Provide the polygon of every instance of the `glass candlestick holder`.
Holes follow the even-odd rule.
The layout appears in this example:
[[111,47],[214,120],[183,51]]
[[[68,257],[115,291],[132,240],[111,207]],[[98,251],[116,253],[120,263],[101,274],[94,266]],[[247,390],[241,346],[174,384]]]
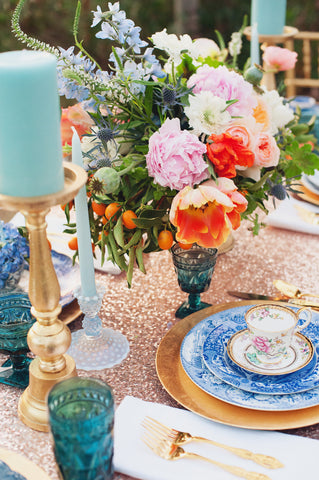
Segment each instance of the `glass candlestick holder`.
[[218,251],[216,248],[207,248],[199,246],[195,244],[188,250],[184,250],[177,243],[171,249],[174,266],[178,281],[181,290],[189,294],[188,298],[176,311],[175,316],[181,319],[201,309],[211,306],[211,304],[201,301],[200,294],[208,290],[216,262]]
[[84,370],[100,370],[114,366],[124,360],[128,354],[129,350],[129,343],[125,336],[121,333],[112,329],[102,327],[102,322],[98,314],[102,304],[102,300],[105,292],[105,287],[100,284],[96,285],[97,295],[88,297],[82,295],[81,286],[73,292],[78,301],[80,308],[84,315],[82,323],[83,328],[72,333],[72,341],[68,353],[75,361],[77,368]]

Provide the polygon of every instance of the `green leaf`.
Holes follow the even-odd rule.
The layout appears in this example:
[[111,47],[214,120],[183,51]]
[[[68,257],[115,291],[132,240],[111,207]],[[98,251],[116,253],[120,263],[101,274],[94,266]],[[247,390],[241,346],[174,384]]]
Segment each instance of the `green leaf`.
[[136,249],[136,257],[137,263],[139,268],[142,273],[146,274],[146,271],[143,259],[143,249],[142,242],[140,242]]
[[113,229],[114,236],[115,240],[119,246],[123,248],[125,246],[124,237],[123,225],[122,218],[122,214],[118,219]]
[[131,247],[129,251],[129,260],[127,274],[127,278],[128,288],[131,288],[133,273],[134,264],[135,258],[135,252],[136,248],[135,247]]
[[135,223],[137,227],[141,228],[145,228],[147,229],[152,227],[155,225],[159,226],[163,223],[162,222],[161,218],[156,217],[154,218],[139,218],[141,217],[134,219],[134,223]]
[[[125,246],[125,250],[127,250],[131,248],[132,246],[136,245],[140,242],[142,235],[142,231],[139,229],[137,229],[134,233],[132,237],[129,241]],[[135,220],[134,221],[135,223]]]

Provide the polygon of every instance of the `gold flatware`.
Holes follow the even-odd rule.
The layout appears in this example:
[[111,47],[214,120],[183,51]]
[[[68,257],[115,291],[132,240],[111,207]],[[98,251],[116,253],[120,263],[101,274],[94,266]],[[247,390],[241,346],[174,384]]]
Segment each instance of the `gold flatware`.
[[254,453],[246,449],[238,448],[226,445],[213,440],[207,439],[203,437],[194,436],[189,433],[177,430],[166,426],[151,417],[146,417],[142,423],[142,426],[149,431],[154,431],[161,435],[175,445],[180,446],[188,443],[192,441],[196,441],[208,443],[221,448],[225,449],[242,458],[253,461],[258,464],[271,469],[280,468],[284,466],[280,461],[273,457],[267,455]]
[[317,298],[319,298],[319,295],[311,293],[302,292],[297,286],[293,285],[281,280],[273,280],[273,285],[283,294],[292,299],[296,298],[299,299],[306,297]]
[[157,434],[153,431],[147,431],[142,438],[142,441],[157,455],[166,460],[176,460],[184,458],[189,458],[203,460],[221,468],[236,476],[250,480],[272,480],[266,475],[258,472],[248,471],[240,467],[230,465],[190,452],[186,451],[181,447],[174,444],[161,435]]
[[299,205],[295,204],[294,205],[294,206],[297,211],[299,216],[305,221],[313,225],[319,225],[319,214],[310,210],[307,209]]

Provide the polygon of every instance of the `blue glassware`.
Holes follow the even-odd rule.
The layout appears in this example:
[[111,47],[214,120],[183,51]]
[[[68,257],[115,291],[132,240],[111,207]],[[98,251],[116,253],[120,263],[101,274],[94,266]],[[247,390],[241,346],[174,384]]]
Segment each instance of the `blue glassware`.
[[212,305],[201,301],[200,294],[208,290],[216,262],[218,250],[214,248],[209,248],[201,247],[194,243],[190,250],[184,250],[176,243],[171,250],[175,270],[181,290],[189,294],[188,298],[177,310],[175,314],[176,318],[183,318],[190,314],[207,307]]
[[27,294],[17,291],[7,292],[3,295],[0,295],[0,352],[10,356],[0,369],[0,383],[22,388],[27,388],[29,381],[29,365],[31,361],[26,355],[29,350],[27,342],[27,335],[29,330],[35,321],[35,319],[31,314],[31,304]]
[[48,396],[48,405],[50,426],[54,441],[54,454],[63,480],[109,480],[113,478],[113,438],[114,402],[111,388],[105,383],[97,379],[75,377],[60,382],[53,387]]

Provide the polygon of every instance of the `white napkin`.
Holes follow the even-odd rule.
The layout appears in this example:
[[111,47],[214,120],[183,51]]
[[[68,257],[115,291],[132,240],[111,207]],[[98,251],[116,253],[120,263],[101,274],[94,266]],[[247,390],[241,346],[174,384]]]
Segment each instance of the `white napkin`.
[[116,410],[115,417],[114,440],[114,467],[116,471],[144,480],[212,480],[234,480],[236,477],[215,466],[204,461],[184,458],[173,462],[162,459],[153,453],[141,440],[144,430],[141,426],[142,419],[148,415],[169,426],[197,435],[212,439],[235,447],[246,448],[256,453],[261,453],[274,456],[284,464],[283,468],[273,470],[267,469],[251,461],[242,459],[224,449],[198,442],[193,442],[182,446],[185,450],[198,453],[219,461],[268,475],[273,480],[290,480],[315,478],[318,467],[319,441],[311,439],[276,432],[244,429],[223,425],[201,417],[189,411],[144,401],[127,395]]
[[[63,232],[66,220],[63,212],[61,209],[61,213],[56,209],[52,209],[46,217],[47,227],[47,236],[51,244],[53,250],[68,256],[72,257],[74,252],[69,249],[68,242],[72,237],[68,234]],[[94,258],[94,268],[99,271],[116,275],[120,274],[122,272],[117,265],[113,264],[113,262],[105,260],[102,266],[101,263],[101,254],[99,249],[97,248],[95,252],[96,258]],[[16,226],[16,227],[25,225],[25,218],[21,213],[17,213],[10,222]],[[75,218],[74,214],[70,221],[75,222]],[[107,259],[107,252],[105,256]]]
[[268,225],[275,227],[312,234],[319,234],[319,225],[314,225],[304,220],[299,214],[296,206],[300,205],[299,206],[312,212],[319,213],[319,207],[299,201],[293,198],[287,198],[280,203],[277,208],[266,217],[265,222]]

